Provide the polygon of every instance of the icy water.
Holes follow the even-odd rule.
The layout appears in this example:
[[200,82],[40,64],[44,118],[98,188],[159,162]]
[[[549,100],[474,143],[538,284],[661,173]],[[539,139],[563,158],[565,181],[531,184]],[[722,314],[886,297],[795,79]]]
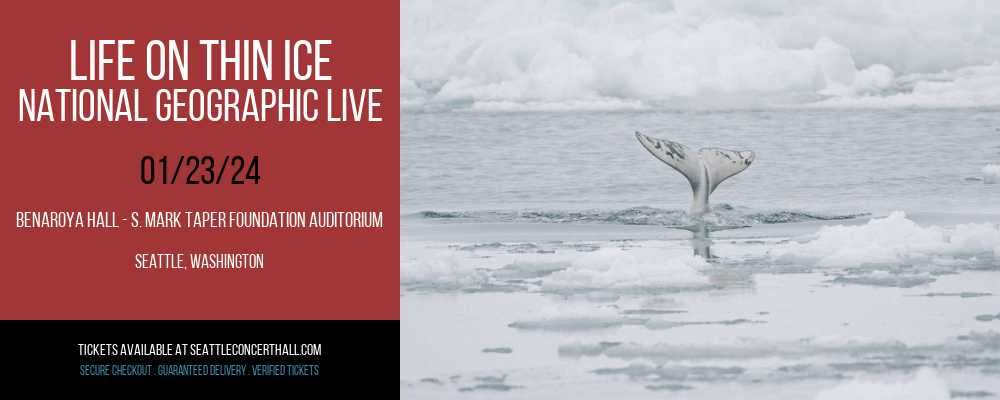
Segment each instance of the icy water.
[[687,210],[691,194],[687,180],[641,148],[633,133],[637,131],[653,137],[678,142],[696,150],[707,146],[756,152],[753,166],[719,186],[711,198],[714,204],[724,203],[756,209],[794,209],[814,212],[887,213],[894,210],[983,212],[999,210],[996,188],[966,178],[982,179],[982,165],[1000,163],[1000,111],[993,109],[969,110],[796,110],[617,113],[491,113],[453,112],[401,115],[400,170],[400,212],[486,210],[616,210],[642,206]]
[[[983,183],[983,165],[1000,163],[1000,112],[988,109],[932,110],[770,110],[615,113],[405,113],[401,115],[400,182],[400,394],[402,398],[820,398],[1000,398],[1000,184]],[[687,180],[640,147],[634,131],[688,145],[756,151],[752,167],[722,183],[712,196],[712,213],[688,215],[691,193]]]

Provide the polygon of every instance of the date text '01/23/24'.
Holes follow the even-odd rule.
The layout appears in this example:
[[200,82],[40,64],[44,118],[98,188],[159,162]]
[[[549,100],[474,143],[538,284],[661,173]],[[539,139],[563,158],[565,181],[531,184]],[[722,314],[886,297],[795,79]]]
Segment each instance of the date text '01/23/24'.
[[[222,181],[227,165],[237,169],[232,175],[230,183],[235,184],[244,184],[246,180],[254,180],[255,185],[259,183],[258,162],[258,156],[254,156],[247,167],[242,156],[231,157],[227,156],[216,173],[216,166],[214,158],[210,156],[199,157],[195,156],[180,156],[169,183],[175,184],[182,167],[186,165],[190,170],[186,180],[186,184],[217,184]],[[141,179],[144,184],[152,184],[156,179],[157,173],[162,177],[162,184],[168,184],[168,161],[166,155],[157,161],[151,156],[144,156],[141,161]],[[242,178],[240,174],[246,167],[246,174]],[[157,163],[162,165],[157,169]]]

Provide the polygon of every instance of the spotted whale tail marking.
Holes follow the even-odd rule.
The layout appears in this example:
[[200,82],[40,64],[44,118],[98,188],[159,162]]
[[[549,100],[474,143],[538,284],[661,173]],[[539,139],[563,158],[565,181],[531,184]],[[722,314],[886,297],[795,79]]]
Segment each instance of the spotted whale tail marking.
[[696,153],[689,148],[678,143],[652,138],[636,132],[636,136],[640,143],[653,155],[679,172],[687,178],[691,185],[693,193],[691,212],[708,212],[708,202],[709,196],[722,181],[746,169],[753,161],[755,156],[753,151],[736,151],[713,148],[703,148]]

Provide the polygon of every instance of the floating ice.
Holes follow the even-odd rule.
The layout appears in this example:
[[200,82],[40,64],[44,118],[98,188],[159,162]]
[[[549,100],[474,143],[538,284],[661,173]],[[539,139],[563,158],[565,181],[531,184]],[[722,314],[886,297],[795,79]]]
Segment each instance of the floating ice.
[[666,390],[673,391],[686,390],[690,390],[694,387],[685,385],[673,384],[666,384],[664,385],[650,385],[646,386],[647,389],[656,391],[657,390]]
[[936,281],[931,275],[926,273],[916,274],[896,274],[886,271],[873,271],[868,274],[857,276],[840,276],[828,282],[837,283],[842,283],[878,286],[908,288],[926,284]]
[[[618,313],[615,309],[607,307],[593,307],[580,306],[573,308],[560,309],[555,307],[547,307],[535,315],[517,320],[508,326],[520,329],[535,330],[568,331],[597,329],[613,327],[624,325],[644,325],[647,329],[656,330],[661,330],[691,325],[734,325],[748,323],[763,323],[763,321],[752,321],[745,319],[718,321],[672,321],[648,318],[650,315],[637,315],[633,312]],[[570,346],[582,346],[579,342],[573,341]],[[601,343],[602,346],[608,347],[607,343]]]
[[975,398],[990,397],[996,394],[991,392],[985,391],[963,391],[951,390],[951,398]]
[[992,29],[1000,11],[991,1],[968,1],[959,8],[945,2],[901,0],[871,3],[842,0],[799,2],[692,1],[680,0],[671,2],[633,1],[486,2],[418,0],[400,3],[400,94],[402,108],[469,108],[479,110],[525,111],[571,109],[640,109],[664,105],[671,107],[727,108],[809,103],[831,106],[959,106],[1000,104],[1000,36]]
[[400,263],[400,285],[426,286],[442,289],[454,289],[486,283],[487,279],[485,274],[477,270],[460,267],[456,256],[452,251],[446,251],[439,254],[435,259],[428,261],[408,261],[401,256]]
[[903,211],[896,211],[886,218],[874,219],[862,226],[823,226],[816,234],[797,238],[770,251],[768,256],[775,261],[815,261],[818,266],[853,267],[867,263],[880,264],[891,264],[916,260],[933,260],[932,255],[961,254],[992,252],[1000,257],[1000,229],[989,223],[961,225],[948,229],[935,226],[924,228],[905,218]]
[[989,184],[996,184],[998,176],[1000,176],[1000,165],[989,164],[982,167],[983,177],[984,183]]
[[463,288],[462,291],[466,293],[509,293],[526,291],[527,287],[519,285],[509,284],[502,284],[498,285],[496,284],[486,283],[476,287]]
[[[634,363],[624,368],[607,368],[594,371],[597,375],[625,375],[634,379],[648,379],[654,377],[658,380],[675,381],[693,380],[704,381],[729,380],[733,379],[744,373],[745,369],[737,366],[729,367],[683,366],[659,366],[655,367],[640,363]],[[662,389],[677,390],[685,388],[675,384],[675,388],[654,386],[646,386],[653,390]]]
[[493,271],[492,278],[500,280],[516,280],[533,279],[546,276],[552,273],[570,267],[570,262],[529,262],[517,260],[512,263]]
[[482,382],[473,387],[464,387],[459,389],[459,391],[488,390],[501,391],[508,391],[515,388],[520,388],[523,386],[518,386],[508,385],[505,383],[506,375],[498,377],[494,376],[479,376],[475,377],[475,381]]
[[711,267],[705,260],[698,256],[683,257],[667,261],[665,264],[648,264],[638,262],[635,257],[620,249],[606,249],[591,253],[576,261],[567,269],[555,272],[544,279],[541,290],[548,291],[611,289],[619,290],[642,289],[658,289],[703,288],[711,285],[708,277],[694,269]]
[[661,330],[684,326],[691,325],[709,325],[713,324],[724,325],[732,325],[748,323],[763,323],[763,321],[753,321],[745,319],[718,321],[678,321],[656,320],[651,319],[644,324],[646,328],[654,330]]
[[915,379],[908,382],[896,383],[868,382],[854,381],[842,384],[830,390],[822,392],[817,396],[816,400],[864,399],[901,400],[949,400],[951,396],[947,382],[942,379],[930,368],[924,368],[917,372]]
[[645,323],[648,319],[644,318],[632,318],[620,315],[614,309],[603,307],[599,308],[581,306],[573,308],[561,309],[554,307],[546,307],[534,316],[519,319],[514,323],[508,325],[517,329],[538,330],[569,331],[606,328],[629,324],[636,325]]
[[[575,339],[567,339],[558,349],[559,354],[564,357],[603,356],[625,360],[646,359],[659,364],[675,361],[757,359],[777,357],[783,359],[806,359],[815,355],[836,356],[848,355],[863,361],[892,363],[896,358],[913,361],[917,367],[923,366],[940,365],[950,368],[956,368],[986,366],[993,354],[1000,348],[1000,334],[992,331],[980,333],[974,331],[941,344],[908,346],[898,340],[888,339],[845,337],[836,335],[788,341],[774,341],[752,338],[742,338],[711,343],[657,343],[649,345],[634,343],[613,343],[585,344]],[[953,357],[954,354],[964,354],[959,358]]]
[[[648,345],[633,343],[620,344],[613,346],[584,344],[578,341],[568,341],[559,347],[559,355],[570,357],[604,355],[608,357],[630,360],[640,358],[652,360],[660,364],[668,361],[689,360],[734,359],[752,359],[774,357],[797,359],[819,354],[831,355],[844,354],[864,354],[871,355],[898,354],[909,350],[904,343],[894,340],[862,340],[854,338],[830,337],[821,337],[785,342],[780,342],[743,338],[730,342],[703,344],[689,344],[659,343]],[[983,347],[976,341],[972,348],[979,349]],[[977,335],[975,340],[980,340],[983,335]],[[997,335],[986,334],[987,339]]]
[[987,296],[991,296],[993,294],[989,293],[963,292],[959,293],[936,293],[932,292],[927,294],[921,295],[907,295],[910,296],[924,296],[928,297],[943,296],[955,296],[963,298],[967,298]]
[[[589,302],[594,303],[611,303],[615,302],[621,298],[617,293],[609,292],[599,292],[591,292],[587,294],[586,298]],[[628,312],[625,313],[628,314]]]
[[[909,346],[897,340],[868,337],[847,337],[836,335],[787,341],[774,341],[755,338],[737,338],[685,343],[674,340],[648,345],[631,342],[600,342],[596,344],[585,344],[574,338],[566,338],[557,350],[562,358],[597,357],[601,359],[618,359],[631,363],[626,367],[603,368],[591,372],[601,375],[623,375],[635,380],[667,384],[724,380],[733,380],[748,384],[800,381],[804,379],[848,379],[852,377],[872,378],[884,373],[916,372],[928,368],[955,371],[966,369],[985,373],[995,373],[1000,339],[1000,334],[991,331],[983,333],[972,332],[934,344],[920,344]],[[910,398],[896,397],[901,385],[907,387],[914,383],[897,384],[855,382],[839,386],[825,394],[826,399],[852,398],[857,399]],[[916,381],[929,382],[934,373],[918,372]],[[947,385],[941,385],[948,397]]]

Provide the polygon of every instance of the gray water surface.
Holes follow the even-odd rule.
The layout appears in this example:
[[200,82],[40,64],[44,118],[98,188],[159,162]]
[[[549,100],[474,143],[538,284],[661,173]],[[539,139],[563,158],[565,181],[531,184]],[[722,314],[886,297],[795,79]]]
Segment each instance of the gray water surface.
[[695,150],[708,147],[755,151],[757,157],[751,167],[720,185],[711,198],[713,205],[725,203],[738,209],[822,212],[846,215],[872,213],[878,215],[897,210],[907,211],[1000,212],[1000,185],[983,184],[981,168],[987,164],[1000,164],[1000,111],[990,109],[836,110],[768,109],[731,111],[674,111],[606,113],[581,112],[551,113],[480,113],[472,112],[402,113],[401,118],[400,170],[400,208],[403,215],[421,211],[520,210],[568,211],[587,210],[606,212],[645,206],[670,211],[688,210],[691,194],[687,180],[644,150],[635,138],[634,131],[684,144]]

